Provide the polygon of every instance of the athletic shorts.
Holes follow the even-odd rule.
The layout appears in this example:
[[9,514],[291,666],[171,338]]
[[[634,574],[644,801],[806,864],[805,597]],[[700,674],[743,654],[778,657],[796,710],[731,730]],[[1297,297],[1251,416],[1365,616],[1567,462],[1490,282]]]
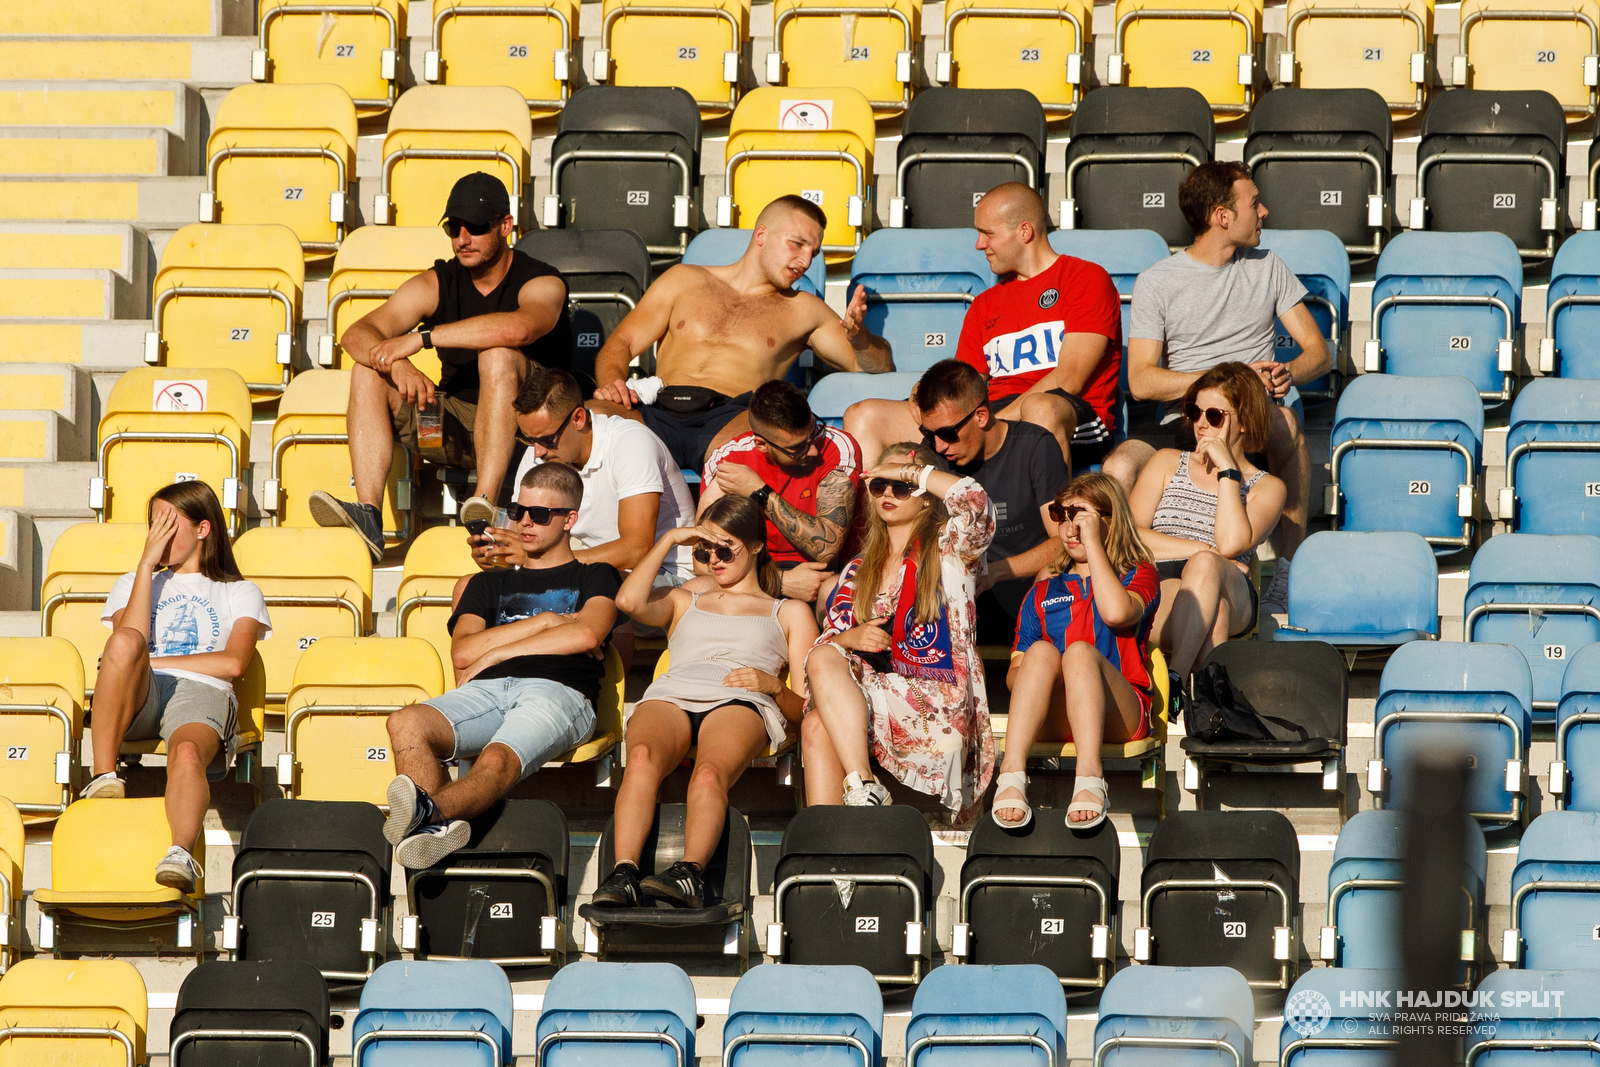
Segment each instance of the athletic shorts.
[[706,453],[712,441],[730,421],[748,409],[752,393],[748,392],[689,414],[677,414],[655,405],[643,405],[639,408],[645,424],[667,447],[671,456],[681,469],[699,471],[704,467]]
[[231,692],[202,682],[157,671],[152,671],[146,700],[131,722],[123,739],[130,741],[161,740],[170,744],[171,736],[179,727],[201,722],[216,732],[221,742],[216,755],[207,768],[208,781],[219,781],[226,773],[237,727],[236,702]]
[[507,677],[484,680],[476,679],[424,703],[438,710],[448,721],[456,738],[452,758],[475,759],[492,742],[509,747],[519,758],[523,779],[548,761],[587,740],[594,732],[596,715],[592,702],[575,690],[549,679]]
[[399,440],[419,456],[453,469],[475,469],[476,461],[472,435],[475,423],[477,403],[439,392],[437,396],[441,403],[442,449],[418,450],[417,442],[419,415],[415,404],[403,404],[398,412],[391,415],[392,426]]
[[[1073,412],[1077,427],[1070,443],[1072,467],[1076,470],[1101,463],[1112,447],[1111,432],[1100,417],[1089,404],[1080,397],[1059,387],[1044,391],[1066,400]],[[1015,394],[990,401],[990,410],[997,414],[1024,394]]]

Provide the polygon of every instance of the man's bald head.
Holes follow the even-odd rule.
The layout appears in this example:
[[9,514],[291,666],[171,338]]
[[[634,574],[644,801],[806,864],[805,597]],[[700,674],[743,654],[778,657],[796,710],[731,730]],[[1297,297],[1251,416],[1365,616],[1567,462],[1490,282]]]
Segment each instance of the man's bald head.
[[798,195],[788,194],[773,200],[761,211],[756,220],[755,226],[775,226],[796,214],[807,218],[825,231],[827,224],[826,216],[820,207]]
[[984,252],[994,273],[1000,275],[1015,273],[1028,278],[1057,258],[1048,241],[1049,220],[1043,201],[1035,191],[1024,184],[1012,182],[995,187],[980,199],[975,210],[974,224],[979,234],[977,249]]
[[994,221],[1016,231],[1025,222],[1033,225],[1036,237],[1046,235],[1049,228],[1048,214],[1044,202],[1037,192],[1020,182],[1010,182],[998,186],[991,190],[979,201],[978,210],[992,212]]

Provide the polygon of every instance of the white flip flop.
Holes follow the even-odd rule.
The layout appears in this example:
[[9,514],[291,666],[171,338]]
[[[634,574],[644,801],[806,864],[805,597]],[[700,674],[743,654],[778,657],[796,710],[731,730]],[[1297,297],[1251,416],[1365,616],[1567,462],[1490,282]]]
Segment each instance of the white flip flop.
[[[995,780],[997,794],[1006,788],[1015,788],[1023,794],[1022,799],[997,799],[992,807],[991,815],[995,823],[1003,829],[1014,830],[1025,828],[1030,825],[1033,817],[1033,811],[1026,798],[1026,788],[1028,780],[1025,772],[1006,772],[998,775]],[[1018,822],[1005,822],[997,815],[1000,810],[1022,810],[1025,816]]]
[[[1066,815],[1066,824],[1069,829],[1078,830],[1088,830],[1100,825],[1105,819],[1109,811],[1108,785],[1105,779],[1097,777],[1076,776],[1073,785],[1073,795],[1086,791],[1098,795],[1101,801],[1099,805],[1086,802],[1075,801],[1069,804]],[[1080,822],[1071,820],[1070,814],[1080,812],[1097,812],[1097,818]]]

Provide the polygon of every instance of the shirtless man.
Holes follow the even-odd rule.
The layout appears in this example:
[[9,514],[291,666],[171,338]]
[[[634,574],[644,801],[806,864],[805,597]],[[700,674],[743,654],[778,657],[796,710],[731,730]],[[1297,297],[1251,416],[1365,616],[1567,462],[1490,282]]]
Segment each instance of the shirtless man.
[[[612,333],[596,357],[596,390],[590,408],[597,413],[622,415],[644,423],[661,438],[681,468],[699,470],[713,450],[750,428],[745,413],[752,391],[764,382],[783,378],[807,346],[834,370],[880,372],[894,370],[889,343],[864,329],[865,295],[859,292],[841,319],[819,298],[793,289],[820,250],[826,220],[822,210],[799,196],[785,195],[770,203],[758,217],[744,256],[729,266],[674,266],[655,282]],[[658,342],[655,378],[627,381],[629,362]]]

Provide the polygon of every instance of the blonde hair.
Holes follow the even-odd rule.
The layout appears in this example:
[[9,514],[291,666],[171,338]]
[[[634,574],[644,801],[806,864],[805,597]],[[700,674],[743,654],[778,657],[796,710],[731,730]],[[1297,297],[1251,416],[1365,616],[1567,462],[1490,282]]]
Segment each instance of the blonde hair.
[[[938,543],[940,533],[950,517],[942,499],[929,494],[930,504],[914,521],[905,552],[917,552],[917,585],[914,616],[917,623],[930,623],[939,618],[944,600]],[[890,563],[888,527],[878,509],[869,506],[867,532],[853,584],[858,619],[863,610],[871,611],[871,600],[881,586],[885,569]],[[943,469],[943,465],[932,449],[911,441],[888,445],[878,458],[879,465],[898,455],[908,456],[911,463]]]
[[[1121,485],[1116,479],[1099,472],[1089,472],[1074,477],[1055,499],[1055,503],[1062,504],[1073,498],[1082,499],[1103,515],[1110,514],[1104,530],[1104,546],[1109,562],[1119,575],[1141,562],[1153,562],[1153,557],[1138,535],[1132,519],[1130,507]],[[1073,563],[1063,543],[1050,567],[1051,574],[1059,574],[1071,568]]]

